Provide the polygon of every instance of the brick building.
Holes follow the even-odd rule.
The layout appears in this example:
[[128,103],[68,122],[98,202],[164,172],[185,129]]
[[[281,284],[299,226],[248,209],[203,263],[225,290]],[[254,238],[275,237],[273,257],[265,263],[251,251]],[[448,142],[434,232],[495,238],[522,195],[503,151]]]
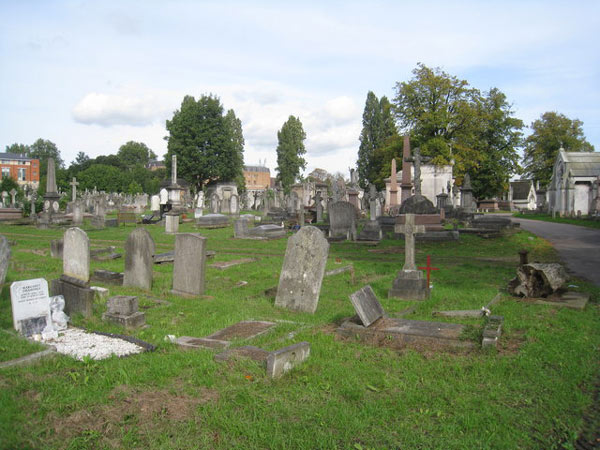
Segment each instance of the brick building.
[[243,170],[243,174],[245,179],[246,189],[249,191],[263,191],[266,189],[271,187],[271,181],[270,172],[269,168],[262,166],[250,166],[246,165]]
[[40,165],[39,160],[30,158],[23,154],[5,153],[0,153],[0,175],[2,179],[10,177],[14,179],[22,187],[28,186],[34,189],[37,189],[39,185],[40,175]]

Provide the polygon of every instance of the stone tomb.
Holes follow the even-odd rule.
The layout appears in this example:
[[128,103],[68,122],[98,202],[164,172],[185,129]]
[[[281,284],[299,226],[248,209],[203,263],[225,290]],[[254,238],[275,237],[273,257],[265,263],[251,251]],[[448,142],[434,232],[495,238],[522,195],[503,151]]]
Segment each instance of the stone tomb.
[[34,334],[41,334],[42,331],[51,320],[51,314],[47,281],[43,278],[19,281],[12,283],[10,289],[13,320],[14,326],[17,331],[25,336],[30,336]]
[[125,244],[125,269],[123,282],[123,286],[129,286],[136,287],[147,290],[151,290],[153,277],[152,273],[153,257],[155,250],[155,245],[153,240],[148,231],[143,228],[136,228],[128,237]]
[[302,312],[314,313],[317,308],[320,291],[328,255],[329,245],[321,230],[313,226],[307,226],[301,228],[296,234],[288,239],[286,250],[275,301],[275,306]]
[[250,228],[248,226],[248,220],[243,219],[239,219],[234,222],[234,238],[239,239],[277,239],[286,237],[286,229],[278,225],[270,224],[262,225]]
[[186,336],[182,336],[175,341],[181,347],[194,349],[205,348],[215,348],[220,349],[229,347],[232,340],[247,340],[263,334],[267,332],[276,325],[274,322],[262,321],[242,321],[204,337],[198,338]]
[[51,292],[53,296],[62,295],[65,300],[65,313],[72,315],[75,313],[80,313],[85,317],[90,317],[93,313],[92,307],[95,294],[90,288],[89,280],[90,258],[89,238],[85,232],[77,227],[67,229],[63,238],[63,273],[59,279],[52,280],[51,285]]
[[350,296],[352,302],[358,315],[358,319],[354,318],[345,321],[336,331],[338,335],[344,338],[355,340],[357,338],[364,342],[398,349],[409,347],[420,349],[466,349],[475,347],[475,343],[464,338],[465,325],[459,324],[390,318],[386,317],[385,313],[370,287],[366,287]]
[[173,271],[173,287],[171,292],[177,295],[188,296],[198,296],[204,294],[205,274],[206,248],[206,238],[196,233],[181,233],[176,235],[174,266]]
[[138,311],[138,298],[134,296],[117,295],[112,297],[107,300],[107,311],[103,314],[102,319],[108,321],[121,325],[127,328],[136,328],[145,324],[145,314]]
[[226,228],[229,224],[229,217],[223,214],[213,213],[196,218],[196,226],[199,228],[209,228],[207,229],[216,228]]

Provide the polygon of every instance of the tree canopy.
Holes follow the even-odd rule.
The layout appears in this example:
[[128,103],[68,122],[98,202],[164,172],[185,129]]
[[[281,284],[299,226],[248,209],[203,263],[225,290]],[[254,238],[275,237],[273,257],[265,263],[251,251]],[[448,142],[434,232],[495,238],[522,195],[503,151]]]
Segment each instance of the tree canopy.
[[522,145],[522,121],[514,117],[510,105],[502,92],[494,87],[485,93],[469,86],[468,82],[450,75],[438,68],[432,69],[420,63],[413,71],[414,78],[409,81],[396,84],[396,96],[394,100],[394,111],[402,131],[411,135],[411,149],[419,145],[422,155],[430,157],[433,164],[454,164],[453,173],[461,181],[465,173],[470,173],[475,195],[480,198],[496,195],[506,189],[510,176],[519,170],[517,149]]
[[391,105],[388,99],[384,95],[379,101],[373,91],[368,92],[362,119],[363,127],[359,138],[360,142],[357,165],[358,167],[359,183],[363,188],[367,187],[369,183],[375,183],[378,178],[385,161],[375,156],[378,149],[380,149],[392,138],[398,134],[394,123],[394,119],[391,110]]
[[300,170],[306,168],[306,160],[302,157],[306,152],[304,142],[306,135],[300,119],[291,115],[277,134],[278,139],[277,154],[277,178],[281,183],[285,193],[289,193],[298,176],[300,175]]
[[120,147],[117,156],[123,165],[129,169],[131,169],[138,165],[145,167],[148,163],[150,159],[156,159],[156,154],[143,143],[134,141],[130,141]]
[[531,124],[532,134],[525,139],[524,158],[524,170],[527,175],[539,181],[543,185],[547,185],[551,178],[554,162],[561,147],[568,152],[593,152],[595,147],[586,140],[582,128],[583,122],[577,119],[572,120],[562,114],[555,112],[546,112]]
[[237,181],[243,177],[243,140],[241,124],[231,109],[228,118],[223,114],[223,108],[218,97],[211,95],[203,95],[196,101],[193,96],[185,96],[179,110],[175,111],[172,119],[165,122],[170,135],[166,138],[168,142],[168,150],[165,163],[170,171],[171,155],[177,155],[178,176],[193,184],[200,190],[207,182],[219,180],[226,181]]

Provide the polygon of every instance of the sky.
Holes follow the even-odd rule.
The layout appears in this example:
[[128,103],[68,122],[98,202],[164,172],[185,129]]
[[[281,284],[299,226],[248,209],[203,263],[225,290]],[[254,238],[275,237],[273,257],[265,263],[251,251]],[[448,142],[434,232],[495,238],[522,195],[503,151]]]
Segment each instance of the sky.
[[516,116],[529,125],[547,111],[555,111],[582,122],[585,136],[600,152],[600,1],[314,1],[292,2],[270,1],[112,1],[0,0],[0,145],[2,150],[14,143],[31,144],[40,137],[55,142],[68,166],[80,150],[91,157],[115,153],[127,141],[143,142],[161,157],[166,153],[166,122],[178,110],[185,95],[217,95],[226,110],[233,109],[242,123],[245,142],[244,164],[266,164],[275,176],[277,132],[291,114],[300,118],[306,133],[306,175],[316,168],[346,174],[356,163],[364,105],[368,91],[393,99],[396,83],[410,80],[418,62],[437,67],[483,91],[496,87],[506,94]]

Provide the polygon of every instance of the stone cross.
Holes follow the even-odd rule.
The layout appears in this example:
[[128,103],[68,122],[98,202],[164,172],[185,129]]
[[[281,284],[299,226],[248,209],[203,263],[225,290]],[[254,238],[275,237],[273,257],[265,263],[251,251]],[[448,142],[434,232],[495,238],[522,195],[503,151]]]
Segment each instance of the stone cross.
[[35,203],[36,199],[36,195],[32,193],[31,198],[31,205],[30,203],[31,208],[30,213],[30,217],[34,217],[36,213],[36,207]]
[[72,201],[75,202],[76,200],[76,188],[79,184],[79,182],[77,182],[75,177],[74,176],[71,183],[69,183],[72,187]]
[[410,158],[407,158],[407,161],[414,163],[414,177],[415,195],[421,195],[421,164],[430,160],[430,158],[423,158],[421,155],[419,146],[414,151],[414,156]]
[[8,193],[5,191],[3,191],[1,195],[2,195],[2,205],[5,206],[7,197],[8,197]]
[[321,192],[317,191],[315,196],[314,198],[315,202],[316,216],[316,222],[321,222],[322,220],[323,211],[322,202]]
[[17,192],[14,188],[9,191],[9,192],[11,196],[11,207],[13,207],[14,208],[16,204],[16,196]]
[[395,225],[395,231],[404,234],[405,238],[405,263],[402,270],[405,271],[413,271],[417,270],[415,263],[415,233],[425,233],[425,225],[415,225],[415,215],[407,213],[405,216],[405,223],[401,225]]

